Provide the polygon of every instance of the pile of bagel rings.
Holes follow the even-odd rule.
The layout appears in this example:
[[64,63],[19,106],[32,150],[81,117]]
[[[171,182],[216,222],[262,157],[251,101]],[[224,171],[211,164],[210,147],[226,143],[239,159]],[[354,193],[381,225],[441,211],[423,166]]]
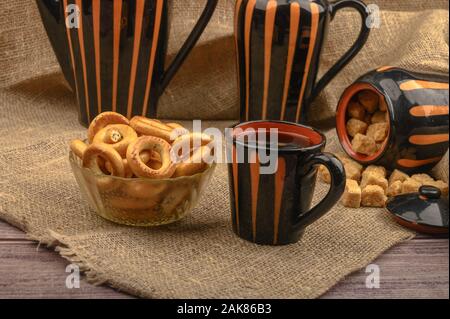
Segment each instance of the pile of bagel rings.
[[[81,140],[75,140],[70,143],[70,147],[73,153],[81,159],[83,167],[91,169],[94,173],[125,178],[132,178],[167,179],[193,175],[203,172],[209,167],[203,160],[205,154],[213,154],[212,137],[199,133],[191,133],[178,123],[162,123],[161,121],[140,116],[134,117],[130,120],[120,114],[113,112],[106,112],[97,116],[89,126],[87,143]],[[193,145],[198,145],[197,149],[192,148],[189,159],[181,162],[173,162],[171,154],[172,148],[180,149],[186,143]],[[174,135],[178,137],[173,140]]]
[[[72,163],[77,180],[81,188],[87,191],[88,199],[97,213],[103,217],[118,223],[136,226],[154,226],[171,223],[182,218],[193,208],[212,173],[208,168],[213,166],[204,161],[205,155],[213,155],[214,142],[212,138],[200,133],[191,133],[178,123],[164,123],[160,121],[137,116],[129,120],[118,113],[106,112],[96,117],[89,127],[87,142],[75,140],[70,143],[70,148],[73,154]],[[179,154],[182,149],[181,160],[174,160],[173,153]],[[88,170],[79,170],[82,166]]]

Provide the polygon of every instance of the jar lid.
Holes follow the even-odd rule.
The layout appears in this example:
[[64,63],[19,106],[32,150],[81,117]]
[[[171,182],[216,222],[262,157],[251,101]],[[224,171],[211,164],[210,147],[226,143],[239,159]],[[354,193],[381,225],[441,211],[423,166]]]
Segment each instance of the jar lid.
[[420,188],[419,193],[399,195],[390,199],[387,204],[386,208],[394,217],[399,224],[422,233],[433,234],[448,234],[449,230],[449,200],[441,197],[441,191],[437,188],[429,186],[424,186]]

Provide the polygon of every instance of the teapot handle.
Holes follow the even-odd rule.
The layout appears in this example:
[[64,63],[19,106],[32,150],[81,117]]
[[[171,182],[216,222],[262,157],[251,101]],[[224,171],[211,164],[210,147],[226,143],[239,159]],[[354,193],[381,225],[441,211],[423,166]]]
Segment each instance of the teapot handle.
[[358,11],[362,20],[362,26],[358,37],[353,45],[323,77],[318,81],[313,90],[309,102],[312,102],[319,94],[341,70],[358,54],[366,43],[370,33],[370,27],[368,26],[369,14],[369,9],[364,3],[358,0],[343,0],[330,4],[329,8],[332,21],[338,11],[345,8],[352,8]]
[[178,53],[164,73],[162,77],[160,89],[160,94],[162,94],[186,59],[191,51],[194,47],[208,24],[214,12],[218,2],[218,0],[207,0],[207,4],[195,26]]

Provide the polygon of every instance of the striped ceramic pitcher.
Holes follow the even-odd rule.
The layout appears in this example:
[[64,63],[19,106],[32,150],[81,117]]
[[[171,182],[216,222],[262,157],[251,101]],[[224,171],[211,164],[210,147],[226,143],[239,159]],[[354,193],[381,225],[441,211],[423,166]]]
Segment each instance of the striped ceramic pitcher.
[[79,104],[80,123],[87,126],[98,113],[112,110],[127,116],[140,115],[156,117],[158,99],[188,55],[203,32],[215,9],[218,0],[208,0],[202,15],[180,51],[166,71],[164,65],[168,40],[168,28],[169,0],[37,0],[42,19],[54,50],[66,78],[76,92]]
[[[268,119],[273,120],[284,120],[294,122],[306,122],[306,112],[309,105],[322,89],[341,71],[344,66],[352,60],[365,44],[370,30],[367,24],[369,15],[367,7],[361,2],[356,0],[343,0],[330,4],[325,0],[237,0],[235,16],[235,32],[239,73],[239,80],[241,115],[241,121]],[[363,21],[359,36],[354,44],[323,77],[320,81],[316,82],[321,53],[328,29],[329,21],[333,19],[337,11],[344,8],[352,8],[358,11]]]

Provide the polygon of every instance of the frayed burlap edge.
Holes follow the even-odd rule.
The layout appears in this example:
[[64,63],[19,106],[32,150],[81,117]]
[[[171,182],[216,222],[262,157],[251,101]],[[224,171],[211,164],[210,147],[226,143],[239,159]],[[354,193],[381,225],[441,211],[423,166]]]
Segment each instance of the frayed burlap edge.
[[[59,254],[62,258],[79,267],[81,273],[89,284],[96,286],[107,286],[119,292],[124,293],[141,298],[146,298],[150,299],[153,297],[147,295],[136,289],[134,289],[125,283],[117,280],[100,271],[93,266],[88,257],[84,256],[74,247],[69,244],[66,238],[68,237],[51,230],[48,231],[49,237],[46,239],[40,238],[11,223],[10,224],[24,231],[29,239],[36,242],[38,248],[43,245]],[[316,296],[309,299],[319,298],[331,290],[343,280],[349,277],[355,273],[365,268],[386,252],[397,245],[411,241],[416,237],[415,232],[399,241],[388,246],[372,254],[360,262],[361,266],[357,266],[348,270],[348,274],[335,278],[335,283],[316,292]],[[154,287],[148,289],[154,291]],[[9,223],[6,219],[4,220]]]

